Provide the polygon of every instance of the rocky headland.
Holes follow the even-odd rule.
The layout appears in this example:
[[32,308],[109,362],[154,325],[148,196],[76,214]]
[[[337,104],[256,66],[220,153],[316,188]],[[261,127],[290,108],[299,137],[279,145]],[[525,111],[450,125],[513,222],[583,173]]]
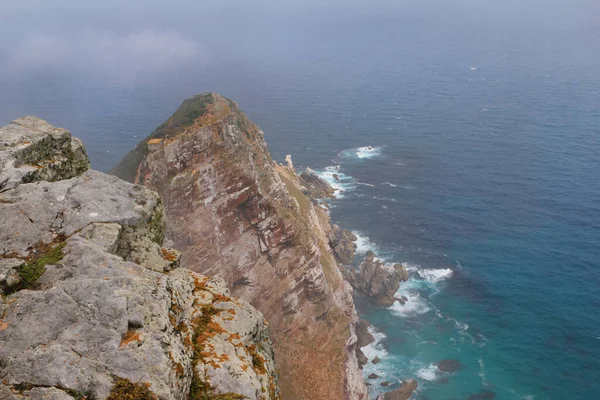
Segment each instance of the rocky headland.
[[286,399],[367,399],[367,391],[357,359],[355,326],[358,320],[349,285],[345,281],[330,245],[331,222],[325,210],[306,194],[330,195],[334,193],[307,171],[302,179],[295,171],[290,156],[282,166],[274,162],[268,152],[262,131],[245,117],[234,102],[216,94],[209,93],[188,98],[171,117],[129,153],[113,171],[116,175],[159,192],[163,200],[167,221],[166,235],[182,254],[181,264],[194,271],[223,279],[234,295],[250,303],[263,313],[270,324],[282,395]]

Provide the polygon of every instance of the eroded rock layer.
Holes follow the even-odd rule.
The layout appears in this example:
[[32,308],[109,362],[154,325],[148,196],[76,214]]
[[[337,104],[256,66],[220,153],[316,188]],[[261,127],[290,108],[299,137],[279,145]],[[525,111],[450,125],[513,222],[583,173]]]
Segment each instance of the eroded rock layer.
[[[224,282],[179,267],[180,254],[163,246],[165,225],[163,204],[158,194],[142,186],[130,184],[115,177],[86,169],[89,162],[80,142],[64,130],[54,128],[34,117],[27,117],[0,129],[4,146],[0,147],[1,175],[6,183],[0,198],[0,399],[122,399],[124,394],[137,399],[222,399],[280,399],[268,325],[261,313],[244,301],[232,297]],[[24,159],[35,168],[24,167]]]
[[271,325],[271,333],[280,375],[280,384],[284,399],[366,399],[367,393],[355,355],[356,339],[353,328],[357,320],[350,288],[343,278],[329,246],[330,221],[326,213],[303,193],[303,186],[289,158],[286,167],[275,164],[269,154],[261,131],[240,111],[235,103],[215,94],[204,94],[187,99],[170,118],[131,152],[112,172],[158,191],[163,197],[168,218],[167,236],[182,253],[182,265],[199,272],[222,277],[235,295],[250,302],[263,313]]

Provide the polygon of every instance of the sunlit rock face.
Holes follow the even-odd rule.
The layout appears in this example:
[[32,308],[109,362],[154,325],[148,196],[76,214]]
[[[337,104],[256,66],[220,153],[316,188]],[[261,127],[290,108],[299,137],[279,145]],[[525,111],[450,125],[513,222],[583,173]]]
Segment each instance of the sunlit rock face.
[[204,94],[187,99],[170,118],[126,156],[112,173],[158,191],[163,199],[167,216],[167,237],[182,254],[182,265],[195,271],[223,278],[234,295],[248,301],[262,312],[270,324],[275,355],[280,374],[280,385],[284,399],[367,399],[367,394],[355,354],[356,338],[353,327],[357,320],[349,286],[343,279],[329,244],[330,221],[326,212],[303,193],[306,189],[294,170],[291,158],[286,166],[277,165],[271,158],[266,146],[262,131],[248,120],[235,103],[216,94]]

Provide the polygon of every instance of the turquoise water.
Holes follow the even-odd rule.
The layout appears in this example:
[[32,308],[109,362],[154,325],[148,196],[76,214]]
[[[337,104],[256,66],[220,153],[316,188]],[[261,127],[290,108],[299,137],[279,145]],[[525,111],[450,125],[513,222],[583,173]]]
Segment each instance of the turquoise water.
[[[227,9],[156,8],[148,5],[141,18],[137,9],[105,9],[92,13],[72,8],[66,17],[54,8],[10,15],[0,26],[0,57],[0,125],[22,114],[36,114],[71,130],[85,141],[95,168],[108,171],[128,150],[166,119],[187,95],[214,90],[234,99],[264,131],[273,156],[279,160],[291,152],[296,166],[311,166],[330,176],[335,171],[342,177],[340,198],[332,202],[332,219],[361,235],[361,249],[373,248],[385,261],[406,263],[412,278],[399,290],[410,298],[407,304],[382,310],[357,297],[359,312],[372,323],[380,341],[366,352],[383,360],[365,368],[382,376],[377,383],[415,377],[420,383],[417,399],[600,399],[600,80],[600,46],[599,3],[585,0],[482,2],[422,0],[318,4],[299,2],[293,10],[256,4]],[[49,64],[52,52],[43,53],[43,67],[9,68],[17,43],[28,38],[31,21],[50,37],[62,29],[66,38],[77,37],[73,32],[142,32],[166,29],[200,45],[208,55],[150,72],[125,56],[123,70],[130,73],[116,77],[91,62],[76,63],[88,56],[80,44],[63,46],[76,54],[66,63]],[[433,365],[443,359],[457,359],[463,367],[453,374],[441,374]],[[119,45],[103,33],[104,52]],[[376,151],[358,149],[372,145]]]

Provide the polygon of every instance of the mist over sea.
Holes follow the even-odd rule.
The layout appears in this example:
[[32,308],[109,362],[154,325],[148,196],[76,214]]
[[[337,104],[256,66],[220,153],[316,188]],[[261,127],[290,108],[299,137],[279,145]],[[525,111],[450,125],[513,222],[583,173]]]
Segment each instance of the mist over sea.
[[[370,381],[376,394],[382,381],[392,382],[387,391],[398,387],[402,379],[415,378],[419,381],[418,399],[587,399],[600,399],[600,21],[600,3],[585,0],[511,1],[502,2],[462,0],[298,2],[288,5],[272,1],[244,2],[127,2],[126,6],[110,0],[96,6],[61,0],[50,6],[38,0],[0,7],[0,126],[24,114],[35,114],[83,139],[95,169],[107,171],[176,109],[185,97],[212,90],[233,99],[264,132],[273,157],[280,161],[290,153],[297,167],[311,166],[340,190],[338,198],[330,203],[333,221],[359,234],[359,252],[374,250],[384,261],[405,263],[412,277],[398,291],[409,298],[407,305],[380,309],[357,297],[358,312],[372,323],[377,342],[364,350],[368,357],[378,356],[382,362],[365,366],[366,375],[373,372],[381,377]],[[459,360],[462,369],[451,373],[440,373],[435,364],[442,359]]]

